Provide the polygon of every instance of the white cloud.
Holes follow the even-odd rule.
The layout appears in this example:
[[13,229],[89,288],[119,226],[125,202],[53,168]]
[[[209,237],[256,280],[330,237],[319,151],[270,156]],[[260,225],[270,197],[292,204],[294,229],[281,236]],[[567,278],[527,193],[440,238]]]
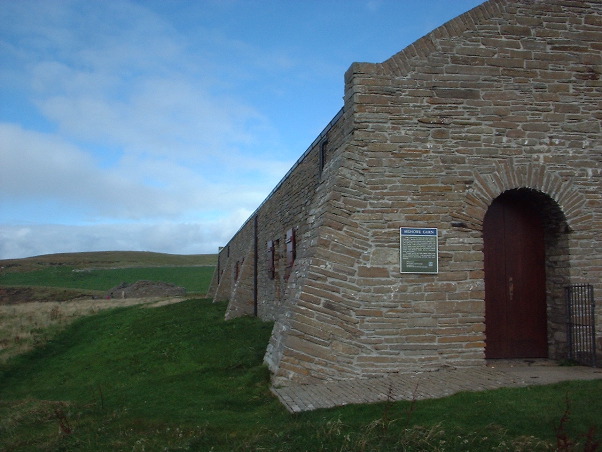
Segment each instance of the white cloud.
[[[120,160],[119,164],[107,169],[88,153],[54,135],[24,130],[20,126],[0,123],[0,200],[4,203],[54,201],[67,211],[71,210],[80,211],[90,220],[125,219],[177,219],[203,216],[204,211],[221,211],[225,213],[239,207],[252,208],[260,203],[289,165],[269,162],[261,184],[259,179],[252,184],[243,179],[219,178],[215,181],[208,181],[196,167],[189,167],[173,159],[138,156],[130,156]],[[242,173],[233,169],[246,163],[231,161],[226,176]],[[260,164],[255,163],[254,171],[265,170]]]
[[382,6],[382,0],[368,0],[366,4],[366,9],[370,12],[375,12],[379,10]]
[[[268,140],[275,135],[267,119],[258,111],[229,95],[213,95],[198,82],[176,74],[164,78],[150,77],[141,77],[132,85],[129,80],[107,81],[111,76],[102,73],[82,74],[75,69],[62,67],[58,70],[47,70],[48,65],[57,68],[57,63],[42,63],[34,72],[34,85],[53,85],[52,89],[39,90],[35,101],[42,113],[58,127],[61,134],[84,143],[93,142],[119,147],[125,153],[141,153],[200,162],[219,160],[221,155],[256,144],[258,135]],[[64,83],[68,88],[63,90],[56,88]],[[73,89],[78,84],[82,85],[82,89]]]
[[18,200],[30,202],[52,199],[58,201],[64,206],[74,205],[85,212],[92,212],[98,209],[106,209],[106,214],[136,218],[143,214],[137,201],[150,197],[156,201],[156,213],[173,213],[167,207],[169,203],[168,194],[152,187],[142,185],[134,178],[129,178],[117,171],[102,171],[93,157],[74,146],[53,135],[27,131],[16,125],[0,124],[0,199],[6,202]]
[[225,218],[211,221],[183,223],[140,223],[77,225],[30,225],[0,226],[0,259],[28,257],[34,255],[68,252],[119,250],[150,251],[178,254],[208,254],[216,253],[219,246],[223,246],[238,229],[251,212],[242,209]]
[[[0,0],[0,257],[93,249],[143,249],[172,252],[211,252],[226,241],[260,203],[342,105],[343,75],[352,61],[382,61],[409,44],[435,13],[480,0],[426,2],[406,1],[357,0],[349,2],[268,2],[260,7],[255,2],[211,0],[201,2],[149,0]],[[407,10],[420,11],[419,17],[408,15]]]
[[[5,207],[2,215],[6,224],[57,221],[85,222],[158,221],[200,221],[208,217],[225,217],[235,209],[253,210],[293,163],[290,157],[268,157],[270,151],[278,147],[277,135],[269,121],[257,110],[232,90],[232,83],[219,75],[225,72],[237,74],[233,68],[220,68],[218,62],[209,60],[203,51],[197,52],[189,38],[182,36],[159,16],[132,2],[61,2],[48,0],[31,14],[25,14],[34,4],[12,4],[0,14],[10,20],[9,30],[19,43],[11,52],[19,56],[25,89],[46,121],[45,132],[35,131],[40,126],[24,117],[18,124],[0,123],[0,199]],[[235,49],[241,42],[223,37],[222,45]],[[216,35],[210,32],[205,39],[210,40]]]

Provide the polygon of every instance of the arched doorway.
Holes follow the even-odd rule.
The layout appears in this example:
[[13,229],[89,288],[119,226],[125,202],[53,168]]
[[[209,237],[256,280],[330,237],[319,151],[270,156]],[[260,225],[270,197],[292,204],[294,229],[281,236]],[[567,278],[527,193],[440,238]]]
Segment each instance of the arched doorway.
[[485,216],[483,226],[485,282],[485,330],[486,340],[485,355],[487,359],[504,358],[539,358],[548,356],[548,342],[547,327],[545,234],[543,217],[530,189],[506,191],[492,202]]

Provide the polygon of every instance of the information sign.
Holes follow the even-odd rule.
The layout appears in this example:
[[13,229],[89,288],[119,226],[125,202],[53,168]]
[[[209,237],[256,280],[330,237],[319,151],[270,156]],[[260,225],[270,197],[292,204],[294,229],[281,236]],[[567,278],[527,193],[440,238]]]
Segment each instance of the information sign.
[[401,273],[438,273],[438,228],[418,228],[402,227],[400,230],[400,265]]

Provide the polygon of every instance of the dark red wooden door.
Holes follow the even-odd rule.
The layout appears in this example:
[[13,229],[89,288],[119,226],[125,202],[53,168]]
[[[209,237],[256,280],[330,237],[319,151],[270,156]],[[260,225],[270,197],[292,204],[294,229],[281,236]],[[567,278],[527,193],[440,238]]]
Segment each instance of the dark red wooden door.
[[524,358],[547,357],[547,328],[545,274],[545,253],[543,225],[541,219],[529,204],[521,196],[514,194],[505,194],[496,199],[489,208],[484,221],[483,230],[485,263],[486,339],[485,358]]

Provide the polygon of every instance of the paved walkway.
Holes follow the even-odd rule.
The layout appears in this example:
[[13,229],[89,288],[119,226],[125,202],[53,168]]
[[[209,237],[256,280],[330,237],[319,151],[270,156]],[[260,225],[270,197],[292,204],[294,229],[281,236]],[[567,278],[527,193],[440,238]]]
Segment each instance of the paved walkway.
[[570,380],[583,380],[602,379],[602,369],[577,366],[559,366],[550,361],[504,361],[477,368],[450,369],[428,372],[419,372],[400,374],[381,378],[334,381],[304,385],[294,384],[270,388],[289,411],[294,413],[351,404],[370,403],[391,400],[415,400],[444,397],[463,391],[478,391],[509,387],[522,387],[533,385],[550,384]]

